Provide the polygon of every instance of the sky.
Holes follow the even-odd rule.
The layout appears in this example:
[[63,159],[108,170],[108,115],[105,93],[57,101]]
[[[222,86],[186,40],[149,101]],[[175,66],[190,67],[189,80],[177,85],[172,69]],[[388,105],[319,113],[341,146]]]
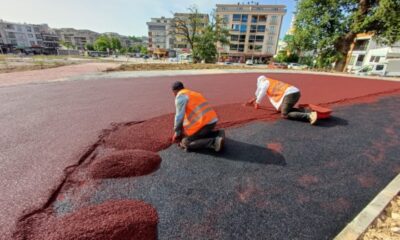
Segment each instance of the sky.
[[[242,1],[214,0],[0,0],[1,11],[0,12],[0,19],[12,22],[37,24],[46,23],[53,28],[64,28],[69,27],[79,29],[87,29],[101,33],[108,32],[115,32],[124,35],[147,36],[147,27],[146,23],[153,17],[171,17],[173,12],[186,12],[188,7],[195,5],[199,8],[200,12],[209,13],[214,9],[216,4],[235,4]],[[291,20],[295,6],[295,0],[259,0],[259,4],[278,4],[287,6],[287,13],[285,15],[280,37],[283,38],[290,25]]]

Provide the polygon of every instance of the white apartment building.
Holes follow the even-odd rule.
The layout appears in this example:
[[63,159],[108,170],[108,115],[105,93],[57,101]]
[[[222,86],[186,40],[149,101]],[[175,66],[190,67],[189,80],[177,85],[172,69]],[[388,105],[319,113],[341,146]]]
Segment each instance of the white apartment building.
[[7,21],[0,20],[0,46],[4,52],[9,52],[13,51],[17,49],[21,51],[32,52],[34,48],[36,53],[41,53],[54,54],[59,45],[58,44],[59,40],[57,36],[53,30],[46,24],[41,24],[37,25],[33,24],[19,23],[5,22]]
[[169,18],[162,17],[160,18],[151,18],[151,22],[147,22],[148,30],[148,47],[150,51],[153,51],[157,49],[169,49],[173,47],[174,42],[170,32],[171,20],[173,19]]

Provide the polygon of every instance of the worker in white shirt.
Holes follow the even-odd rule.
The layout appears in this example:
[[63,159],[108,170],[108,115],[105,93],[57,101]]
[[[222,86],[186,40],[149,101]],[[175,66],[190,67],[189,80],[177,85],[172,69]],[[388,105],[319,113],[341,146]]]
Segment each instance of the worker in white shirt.
[[291,119],[295,120],[308,121],[312,124],[315,124],[317,120],[317,112],[312,112],[308,113],[301,109],[293,108],[299,100],[301,95],[299,89],[291,85],[274,79],[268,78],[264,76],[260,76],[257,80],[257,89],[255,93],[255,97],[246,103],[253,106],[258,110],[262,100],[266,94],[276,110],[280,111],[283,118]]

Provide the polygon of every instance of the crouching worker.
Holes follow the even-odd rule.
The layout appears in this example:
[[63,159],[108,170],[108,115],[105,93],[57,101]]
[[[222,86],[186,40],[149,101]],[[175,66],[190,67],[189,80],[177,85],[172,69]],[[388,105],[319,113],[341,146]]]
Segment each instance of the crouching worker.
[[224,130],[215,130],[218,119],[217,114],[201,94],[184,88],[183,82],[175,82],[172,86],[172,90],[175,96],[175,100],[176,110],[174,128],[173,142],[180,142],[178,145],[186,151],[198,150],[206,148],[215,150],[217,153],[222,149],[224,142],[225,135]]
[[255,93],[255,97],[246,103],[249,105],[254,105],[255,109],[259,109],[262,99],[267,95],[271,103],[276,110],[280,111],[283,118],[291,119],[295,120],[308,121],[312,124],[315,124],[317,120],[317,112],[312,112],[308,113],[301,109],[293,108],[299,100],[301,96],[299,89],[289,84],[263,76],[260,76],[257,80],[257,89]]

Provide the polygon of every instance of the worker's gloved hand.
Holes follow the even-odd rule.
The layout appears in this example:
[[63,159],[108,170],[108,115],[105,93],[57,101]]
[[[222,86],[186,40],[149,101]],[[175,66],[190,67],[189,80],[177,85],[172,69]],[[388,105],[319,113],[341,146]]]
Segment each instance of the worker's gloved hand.
[[179,141],[181,137],[181,136],[176,133],[175,132],[172,138],[172,142],[174,143],[179,142]]
[[259,104],[255,103],[254,106],[255,109],[260,109],[260,108]]

